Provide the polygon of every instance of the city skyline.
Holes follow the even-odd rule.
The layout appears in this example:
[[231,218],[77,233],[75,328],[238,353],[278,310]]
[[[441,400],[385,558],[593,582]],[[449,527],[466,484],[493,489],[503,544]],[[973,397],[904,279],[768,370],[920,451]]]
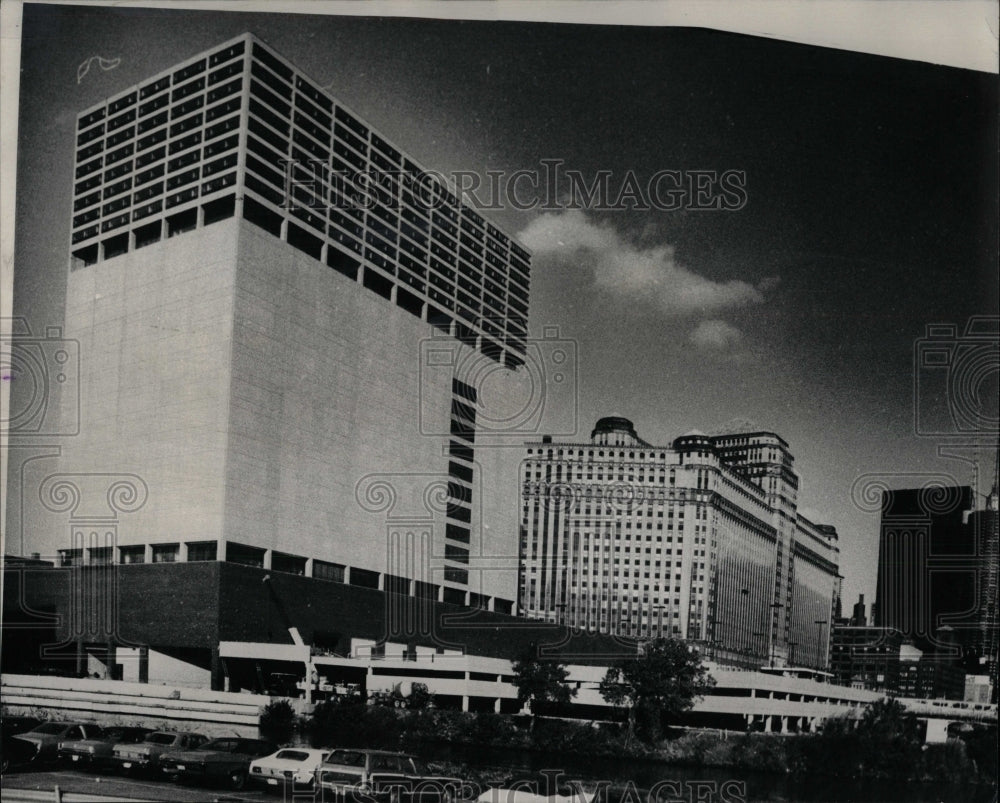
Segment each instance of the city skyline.
[[[558,420],[576,422],[581,443],[592,420],[617,413],[628,417],[657,446],[690,429],[717,430],[733,418],[750,419],[788,440],[805,483],[799,502],[807,514],[838,526],[845,599],[874,595],[877,514],[855,508],[850,491],[860,476],[881,474],[905,487],[918,472],[951,473],[961,485],[971,481],[966,465],[937,457],[936,448],[959,439],[914,436],[913,355],[929,324],[953,324],[961,334],[968,318],[995,309],[995,158],[988,150],[996,105],[985,74],[703,31],[593,30],[564,26],[325,18],[287,16],[27,7],[25,14],[20,133],[16,313],[26,315],[35,332],[60,323],[68,203],[57,185],[71,171],[71,126],[78,111],[189,55],[250,29],[319,78],[331,76],[332,91],[389,135],[405,135],[415,156],[445,172],[544,170],[543,159],[559,159],[591,181],[602,170],[611,170],[614,187],[634,170],[642,186],[656,170],[746,171],[745,204],[735,211],[516,210],[486,211],[535,251],[529,333],[538,338],[549,325],[577,345],[579,395]],[[113,69],[94,63],[80,79],[78,69],[95,52],[121,61]],[[983,438],[981,493],[991,484],[992,456]],[[971,266],[966,285],[953,281],[947,258]],[[857,76],[889,82],[894,90],[858,88]],[[800,144],[796,127],[829,153],[829,159]],[[173,20],[162,36],[150,33],[165,14]],[[632,68],[613,73],[608,62],[624,58]],[[839,107],[854,111],[851,123],[830,111]],[[52,37],[73,35],[52,55]],[[929,157],[949,153],[941,168]]]

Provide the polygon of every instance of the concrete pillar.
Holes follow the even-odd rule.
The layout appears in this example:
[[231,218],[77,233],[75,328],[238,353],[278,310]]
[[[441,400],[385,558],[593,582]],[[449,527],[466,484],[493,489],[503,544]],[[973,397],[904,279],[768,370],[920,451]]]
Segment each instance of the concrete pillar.
[[469,698],[467,695],[463,695],[462,700],[462,712],[469,712]]
[[784,734],[788,733],[788,716],[780,716],[780,733]]
[[501,714],[501,699],[497,697],[494,701],[494,713]]
[[210,666],[211,688],[214,691],[220,691],[224,690],[225,684],[225,672],[223,662],[221,658],[218,646],[211,647],[210,660]]

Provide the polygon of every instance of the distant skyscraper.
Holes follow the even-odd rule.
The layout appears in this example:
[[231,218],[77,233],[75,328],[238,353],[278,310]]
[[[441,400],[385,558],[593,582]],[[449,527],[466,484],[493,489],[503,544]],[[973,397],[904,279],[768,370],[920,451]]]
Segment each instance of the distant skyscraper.
[[588,443],[554,443],[549,440],[528,444],[522,471],[522,495],[520,605],[525,614],[596,631],[644,636],[672,635],[701,642],[719,661],[749,665],[771,661],[821,667],[827,664],[829,630],[839,589],[837,532],[832,526],[814,524],[797,512],[798,479],[787,443],[773,433],[761,432],[710,436],[694,432],[676,439],[670,447],[654,446],[640,439],[628,419],[615,417],[599,419]]
[[970,514],[968,525],[973,535],[981,561],[977,577],[979,590],[978,605],[978,628],[971,641],[971,657],[978,660],[980,666],[968,665],[969,671],[978,674],[988,675],[992,683],[995,696],[998,683],[998,643],[1000,639],[1000,619],[998,615],[998,595],[1000,591],[998,576],[1000,569],[1000,516],[998,512],[998,488],[995,480],[985,509]]
[[967,670],[978,670],[980,657],[987,664],[992,660],[995,673],[996,649],[997,515],[994,509],[976,510],[973,489],[967,486],[935,486],[918,489],[891,490],[884,493],[880,528],[879,565],[874,621],[877,627],[894,628],[921,648],[942,655],[948,651],[960,650]]
[[867,616],[863,593],[861,594],[857,602],[853,607],[852,612],[852,616],[849,623],[852,626],[859,627],[867,625]]

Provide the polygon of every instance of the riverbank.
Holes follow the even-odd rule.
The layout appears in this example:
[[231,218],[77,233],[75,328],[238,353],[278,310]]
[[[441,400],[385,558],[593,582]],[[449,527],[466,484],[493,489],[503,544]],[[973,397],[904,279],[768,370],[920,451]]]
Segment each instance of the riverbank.
[[406,750],[466,767],[487,785],[503,779],[480,759],[486,754],[502,770],[526,765],[533,770],[553,766],[599,778],[625,762],[634,768],[648,764],[652,772],[642,773],[651,784],[664,767],[694,769],[721,769],[795,777],[826,777],[840,781],[855,779],[993,785],[997,777],[997,729],[981,728],[940,744],[924,745],[914,734],[910,720],[859,724],[831,721],[822,733],[793,735],[720,732],[672,732],[652,745],[627,739],[621,728],[612,724],[595,725],[558,719],[518,717],[428,709],[414,711],[375,706],[340,706],[319,707],[311,719],[300,724],[313,745],[381,747]]

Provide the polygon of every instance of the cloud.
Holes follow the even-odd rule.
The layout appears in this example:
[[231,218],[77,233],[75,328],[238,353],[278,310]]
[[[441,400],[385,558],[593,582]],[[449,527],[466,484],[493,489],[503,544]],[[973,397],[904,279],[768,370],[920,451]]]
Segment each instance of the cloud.
[[739,329],[722,320],[713,319],[701,321],[692,332],[689,338],[690,342],[698,349],[718,352],[731,350],[739,347],[742,342],[742,334]]
[[697,274],[677,261],[673,246],[666,244],[640,246],[628,241],[612,226],[589,220],[581,210],[565,210],[558,213],[545,213],[534,220],[520,233],[520,238],[534,253],[536,261],[554,260],[590,268],[595,286],[628,300],[651,305],[666,313],[677,314],[711,313],[764,302],[766,292],[778,283],[777,277],[768,277],[756,285],[740,280],[716,281]]

